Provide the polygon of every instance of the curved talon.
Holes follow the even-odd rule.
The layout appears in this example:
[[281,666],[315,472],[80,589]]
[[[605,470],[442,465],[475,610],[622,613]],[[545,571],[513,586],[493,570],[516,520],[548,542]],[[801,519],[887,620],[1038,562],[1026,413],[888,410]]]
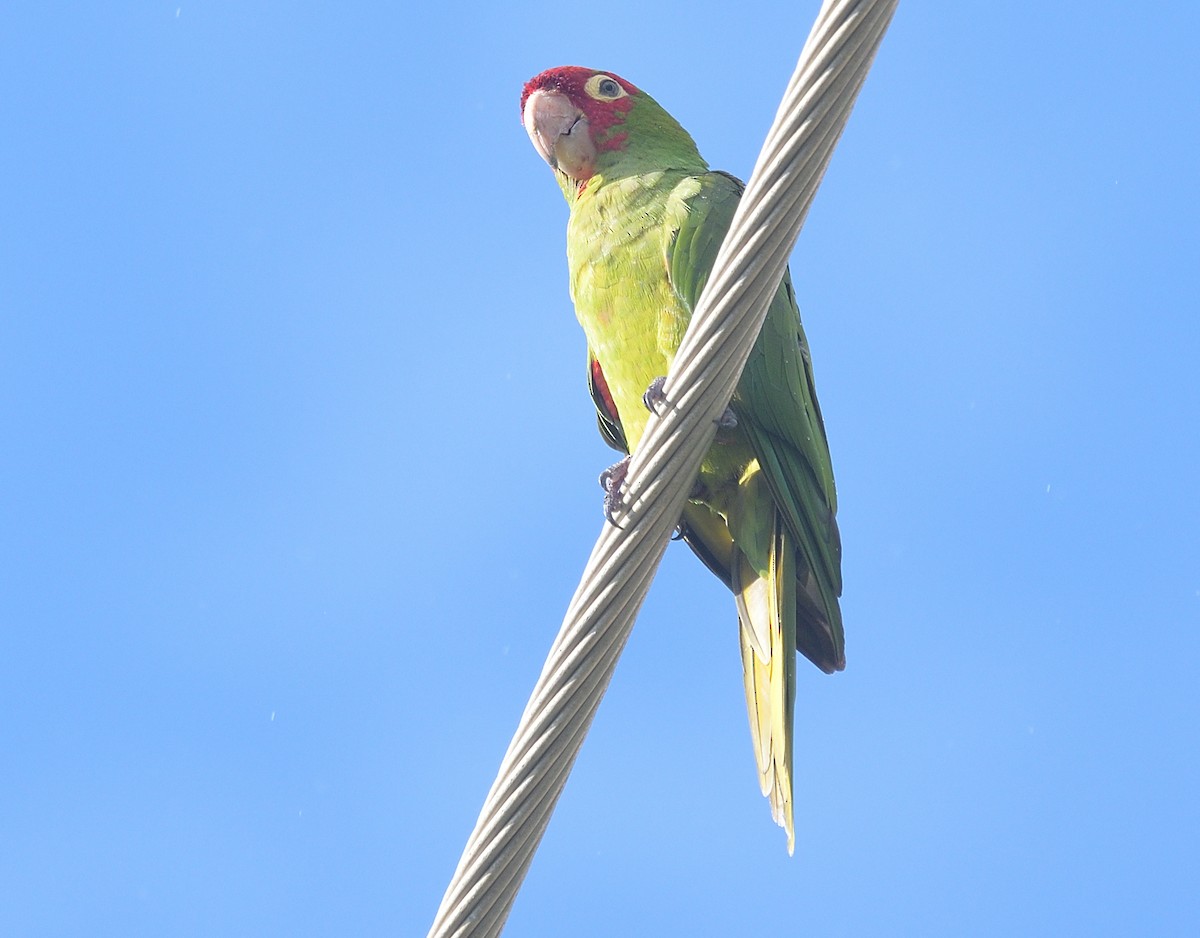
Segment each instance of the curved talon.
[[620,497],[619,493],[611,493],[605,496],[603,504],[603,511],[606,521],[616,527],[621,528],[615,516],[616,510],[620,504]]
[[664,388],[666,379],[664,375],[654,379],[648,387],[643,396],[643,401],[647,409],[651,412],[657,415],[659,406],[666,402],[666,397],[664,392]]

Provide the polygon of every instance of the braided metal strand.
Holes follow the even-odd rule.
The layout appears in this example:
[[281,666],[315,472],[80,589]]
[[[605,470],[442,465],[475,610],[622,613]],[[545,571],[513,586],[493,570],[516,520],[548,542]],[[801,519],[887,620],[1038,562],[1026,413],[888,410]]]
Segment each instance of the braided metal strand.
[[499,934],[620,655],[715,430],[715,420],[726,407],[744,367],[830,157],[899,0],[826,0],[815,22],[664,387],[667,404],[650,421],[630,464],[617,526],[604,525],[552,648],[429,932],[430,938],[465,936],[488,938]]

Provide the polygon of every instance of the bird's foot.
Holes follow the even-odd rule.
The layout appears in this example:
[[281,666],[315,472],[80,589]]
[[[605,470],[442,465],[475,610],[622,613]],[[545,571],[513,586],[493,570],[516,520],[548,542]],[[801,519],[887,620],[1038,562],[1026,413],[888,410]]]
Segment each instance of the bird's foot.
[[[668,402],[664,390],[666,378],[660,376],[653,380],[643,395],[643,402],[648,410],[657,415],[661,415],[660,406]],[[714,422],[719,430],[730,430],[738,427],[738,420],[732,408],[726,407],[723,413]]]
[[666,397],[664,392],[664,388],[666,379],[664,375],[653,380],[643,395],[643,401],[647,409],[652,413],[659,415],[659,409],[662,404],[666,403]]
[[615,512],[621,506],[621,487],[627,475],[631,456],[627,456],[606,469],[600,474],[599,483],[605,494],[603,504],[604,516],[608,522],[616,526]]

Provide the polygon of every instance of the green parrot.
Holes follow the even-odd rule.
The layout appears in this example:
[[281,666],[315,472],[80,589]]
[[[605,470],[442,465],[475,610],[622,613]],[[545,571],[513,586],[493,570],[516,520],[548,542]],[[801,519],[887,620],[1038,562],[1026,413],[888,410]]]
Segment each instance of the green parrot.
[[[570,292],[588,344],[587,378],[601,434],[611,447],[628,454],[641,438],[651,409],[661,402],[661,387],[732,219],[743,186],[735,177],[709,169],[689,134],[649,95],[612,73],[566,65],[545,71],[525,84],[521,100],[523,123],[535,148],[552,169],[571,209],[567,234]],[[678,534],[735,595],[746,696],[761,788],[793,852],[793,722],[797,650],[827,674],[844,668],[839,532],[835,522],[836,497],[829,450],[790,274],[785,274],[681,517]],[[601,475],[610,521],[629,457]]]

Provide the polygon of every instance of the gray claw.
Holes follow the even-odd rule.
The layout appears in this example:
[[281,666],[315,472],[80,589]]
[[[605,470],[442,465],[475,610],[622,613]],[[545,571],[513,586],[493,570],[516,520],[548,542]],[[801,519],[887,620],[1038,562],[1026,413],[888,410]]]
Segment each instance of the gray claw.
[[661,376],[654,379],[648,387],[643,396],[643,401],[647,409],[651,412],[657,415],[659,412],[659,406],[667,401],[664,392],[665,376]]
[[603,503],[603,509],[606,520],[615,526],[619,526],[615,518],[615,512],[621,503],[621,493],[620,489],[628,472],[630,457],[626,457],[604,470],[599,477],[599,484],[605,492]]

